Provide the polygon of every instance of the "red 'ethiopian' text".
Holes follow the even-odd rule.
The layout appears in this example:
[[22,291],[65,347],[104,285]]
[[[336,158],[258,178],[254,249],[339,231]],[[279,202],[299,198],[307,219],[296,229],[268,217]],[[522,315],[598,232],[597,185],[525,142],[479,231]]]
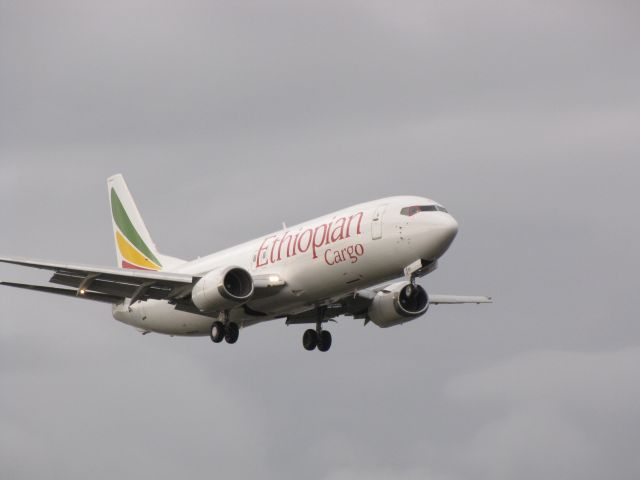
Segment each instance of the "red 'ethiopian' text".
[[[260,267],[277,262],[283,259],[306,253],[310,251],[313,259],[317,259],[322,248],[362,233],[361,226],[364,212],[359,212],[353,215],[341,217],[314,227],[310,227],[295,233],[287,231],[281,234],[269,236],[264,239],[256,255],[256,267]],[[364,247],[359,244],[344,257],[350,257],[352,262],[357,261],[357,257],[364,253]],[[337,259],[333,251],[330,256],[326,253],[320,256],[330,265],[335,264]]]

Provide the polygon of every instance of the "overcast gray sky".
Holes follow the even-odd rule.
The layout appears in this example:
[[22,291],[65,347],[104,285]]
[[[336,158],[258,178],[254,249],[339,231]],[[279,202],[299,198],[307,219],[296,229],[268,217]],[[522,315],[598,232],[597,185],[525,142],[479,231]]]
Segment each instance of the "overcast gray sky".
[[[237,345],[214,345],[206,338],[187,339],[141,334],[113,320],[107,306],[9,289],[0,290],[0,476],[4,478],[110,479],[114,478],[423,479],[637,479],[640,475],[640,326],[637,315],[640,151],[640,9],[636,1],[399,1],[248,2],[160,1],[0,1],[0,254],[110,265],[115,264],[105,177],[123,172],[158,246],[165,253],[190,259],[350,204],[395,194],[421,194],[441,201],[460,222],[460,234],[436,271],[422,282],[431,293],[492,294],[497,303],[487,306],[432,307],[422,319],[387,331],[346,318],[330,328],[335,340],[330,354],[305,353],[300,340],[304,328],[276,321],[244,330]],[[0,279],[45,282],[48,275],[3,265]]]

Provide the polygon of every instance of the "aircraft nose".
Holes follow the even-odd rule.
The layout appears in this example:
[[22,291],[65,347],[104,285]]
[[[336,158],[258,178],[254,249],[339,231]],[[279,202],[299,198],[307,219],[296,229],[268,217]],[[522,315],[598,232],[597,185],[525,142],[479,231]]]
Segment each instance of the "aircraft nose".
[[452,215],[446,213],[446,217],[443,221],[443,234],[449,241],[450,244],[458,233],[458,223]]
[[450,246],[458,232],[458,224],[454,217],[447,213],[441,213],[433,230],[435,243],[437,246],[438,252],[438,256],[443,254]]

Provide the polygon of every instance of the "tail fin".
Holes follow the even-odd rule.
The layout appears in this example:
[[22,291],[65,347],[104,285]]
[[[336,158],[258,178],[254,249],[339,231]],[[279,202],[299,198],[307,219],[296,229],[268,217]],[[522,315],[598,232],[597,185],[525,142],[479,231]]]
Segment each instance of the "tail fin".
[[180,260],[164,256],[159,253],[149,233],[139,212],[122,175],[118,174],[109,178],[107,182],[109,190],[112,220],[118,265],[122,268],[150,270],[162,270],[181,262]]

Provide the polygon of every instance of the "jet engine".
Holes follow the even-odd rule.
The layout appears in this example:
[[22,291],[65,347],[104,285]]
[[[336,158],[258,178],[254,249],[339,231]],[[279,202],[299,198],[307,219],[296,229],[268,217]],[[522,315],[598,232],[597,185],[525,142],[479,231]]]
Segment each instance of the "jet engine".
[[428,310],[429,304],[428,294],[423,287],[409,283],[402,282],[393,284],[376,294],[368,310],[368,318],[379,327],[385,328],[401,324],[414,319],[422,315]]
[[205,312],[224,310],[248,301],[253,294],[254,290],[253,280],[249,272],[239,267],[228,267],[211,271],[205,275],[193,286],[192,293],[192,301],[199,310]]

